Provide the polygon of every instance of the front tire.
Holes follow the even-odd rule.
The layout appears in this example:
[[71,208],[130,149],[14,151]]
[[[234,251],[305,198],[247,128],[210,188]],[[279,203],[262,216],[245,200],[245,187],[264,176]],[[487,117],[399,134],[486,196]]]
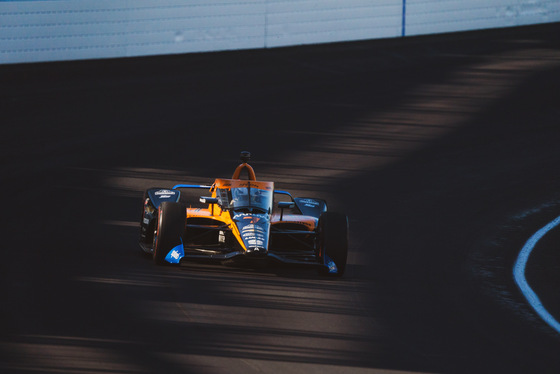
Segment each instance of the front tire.
[[150,190],[146,190],[143,195],[142,202],[142,211],[140,221],[140,235],[139,240],[141,244],[144,251],[147,250],[143,248],[146,248],[153,244],[154,235],[157,219],[157,211],[149,197],[148,192]]
[[348,219],[346,215],[339,213],[327,211],[321,214],[318,225],[319,227],[319,256],[325,265],[328,265],[328,257],[335,263],[337,269],[337,273],[329,273],[327,266],[323,267],[320,271],[322,273],[337,276],[341,276],[344,274],[347,262],[348,244]]
[[182,238],[185,230],[186,214],[186,209],[183,204],[172,202],[164,202],[159,206],[158,213],[157,226],[155,232],[153,246],[153,260],[158,265],[162,265],[166,264],[165,258],[170,251],[178,245],[182,244]]

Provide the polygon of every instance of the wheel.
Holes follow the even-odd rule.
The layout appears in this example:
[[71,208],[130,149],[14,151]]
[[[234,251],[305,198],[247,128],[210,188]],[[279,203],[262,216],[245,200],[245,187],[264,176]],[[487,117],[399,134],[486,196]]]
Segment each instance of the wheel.
[[[146,190],[143,195],[142,202],[142,211],[140,221],[140,236],[139,240],[141,244],[151,245],[153,243],[153,239],[157,217],[157,211],[154,207],[148,195],[148,190]],[[141,246],[145,250],[146,246]]]
[[338,276],[343,276],[347,262],[348,244],[348,219],[346,215],[339,213],[327,211],[321,214],[318,225],[319,229],[319,256],[324,264],[328,266],[329,259],[333,261],[337,269],[337,273],[331,273],[326,267],[322,267],[320,271],[322,274],[326,274]]
[[159,206],[157,223],[154,237],[153,246],[154,250],[153,255],[154,262],[159,265],[166,264],[165,258],[171,250],[182,243],[182,238],[185,229],[186,215],[186,208],[183,204],[172,202],[164,202]]

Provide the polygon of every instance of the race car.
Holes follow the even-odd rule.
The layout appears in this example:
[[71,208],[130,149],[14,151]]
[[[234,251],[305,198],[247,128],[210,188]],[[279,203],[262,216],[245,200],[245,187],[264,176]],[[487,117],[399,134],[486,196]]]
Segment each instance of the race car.
[[[327,211],[326,200],[315,198],[295,198],[288,192],[274,189],[274,183],[270,181],[258,181],[253,168],[249,164],[250,152],[241,152],[241,161],[231,179],[218,178],[210,185],[177,184],[171,188],[149,188],[144,193],[142,214],[140,224],[140,246],[144,252],[151,254],[156,265],[179,264],[183,261],[198,259],[222,261],[241,258],[252,261],[275,260],[283,263],[314,266],[323,274],[342,276],[346,268],[348,245],[348,218],[344,214]],[[196,190],[207,190],[199,199],[203,207],[195,207],[183,198],[181,192]],[[241,174],[246,174],[246,179],[241,179]]]

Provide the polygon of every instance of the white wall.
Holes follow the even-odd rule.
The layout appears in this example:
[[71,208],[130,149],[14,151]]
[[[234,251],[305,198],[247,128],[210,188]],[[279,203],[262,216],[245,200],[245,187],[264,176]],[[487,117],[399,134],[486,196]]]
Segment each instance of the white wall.
[[553,22],[560,22],[560,0],[80,0],[0,1],[0,63],[9,63],[100,58],[258,48],[381,38]]
[[263,0],[75,0],[71,1],[46,1],[0,2],[0,62],[36,61],[164,54],[234,49],[260,48],[264,47],[265,5]]
[[395,37],[401,35],[402,21],[402,0],[267,0],[266,5],[266,35],[265,46],[270,47],[366,39]]
[[406,36],[424,34],[441,33],[479,29],[507,27],[534,24],[556,22],[560,21],[560,0],[433,0],[406,0]]

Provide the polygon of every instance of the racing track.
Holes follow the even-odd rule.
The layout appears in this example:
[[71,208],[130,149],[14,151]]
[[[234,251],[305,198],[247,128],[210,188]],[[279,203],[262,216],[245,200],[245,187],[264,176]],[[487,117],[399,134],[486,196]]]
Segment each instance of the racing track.
[[[528,305],[513,280],[513,265],[525,241],[559,214],[560,25],[553,25],[429,37],[271,50],[97,61],[0,66],[0,111],[2,115],[2,202],[1,323],[2,371],[12,373],[169,373],[334,372],[558,373],[560,338]],[[277,180],[277,188],[329,198],[331,210],[344,210],[351,218],[351,250],[347,275],[341,280],[322,279],[307,269],[222,267],[206,264],[157,268],[139,252],[136,243],[141,191],[151,185],[169,186],[175,182],[203,183],[232,174],[240,150],[252,150],[257,177]],[[560,275],[559,230],[553,230],[540,241],[527,264],[526,277],[551,315],[560,318]]]

